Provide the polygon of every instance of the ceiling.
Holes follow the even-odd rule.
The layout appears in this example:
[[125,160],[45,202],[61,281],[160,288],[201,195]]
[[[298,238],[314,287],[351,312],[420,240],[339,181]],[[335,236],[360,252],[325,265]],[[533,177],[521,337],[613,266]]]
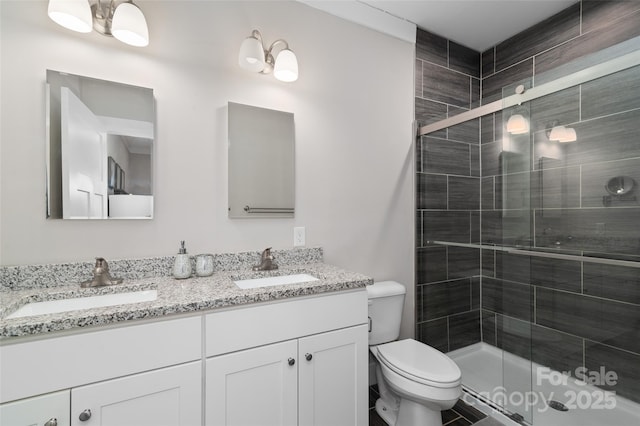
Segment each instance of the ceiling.
[[132,154],[151,155],[152,151],[153,139],[151,139],[140,137],[128,136],[120,135],[128,151]]
[[[507,39],[525,29],[551,16],[577,2],[576,0],[411,0],[304,1],[312,6],[380,31],[408,40],[411,33],[415,39],[413,25],[409,28],[405,25],[410,23],[429,31],[481,52]],[[404,25],[404,29],[399,32],[397,27]]]

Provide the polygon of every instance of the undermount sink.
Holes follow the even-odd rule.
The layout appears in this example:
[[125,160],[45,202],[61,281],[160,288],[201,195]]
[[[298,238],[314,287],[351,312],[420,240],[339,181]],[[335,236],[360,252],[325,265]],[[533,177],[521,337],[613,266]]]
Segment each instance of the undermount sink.
[[275,286],[301,283],[308,282],[318,281],[317,277],[304,273],[299,274],[265,277],[249,279],[234,280],[234,282],[240,289],[251,289],[255,288]]
[[79,310],[129,304],[143,302],[152,301],[157,298],[157,290],[144,290],[129,292],[100,295],[98,296],[80,297],[56,300],[28,303],[5,318],[7,319],[18,318],[38,315],[58,313]]

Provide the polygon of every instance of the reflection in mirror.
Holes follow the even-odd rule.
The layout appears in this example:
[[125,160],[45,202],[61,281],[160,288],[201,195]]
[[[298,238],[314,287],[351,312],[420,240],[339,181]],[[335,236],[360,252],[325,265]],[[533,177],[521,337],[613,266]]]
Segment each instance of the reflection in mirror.
[[295,143],[293,114],[229,102],[228,106],[229,162],[229,218],[279,217],[294,217],[294,147]]
[[155,120],[155,109],[152,89],[144,88],[54,71],[47,70],[48,103],[47,122],[47,217],[69,219],[149,219],[153,217],[153,147]]
[[607,183],[605,187],[608,193],[612,195],[623,195],[628,194],[632,192],[636,184],[634,179],[628,176],[617,176],[610,179]]

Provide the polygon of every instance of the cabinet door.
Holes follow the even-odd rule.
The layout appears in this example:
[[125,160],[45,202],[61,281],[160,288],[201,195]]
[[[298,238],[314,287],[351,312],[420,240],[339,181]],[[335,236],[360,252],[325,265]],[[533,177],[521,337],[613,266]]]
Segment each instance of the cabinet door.
[[367,325],[362,325],[299,339],[299,417],[301,426],[313,425],[318,426],[364,426],[368,425],[368,340]]
[[48,426],[70,426],[70,420],[69,416],[70,396],[69,390],[66,390],[36,397],[21,400],[0,405],[0,425],[13,426],[43,426],[49,422]]
[[72,389],[71,398],[71,421],[73,426],[192,426],[201,424],[202,372],[202,362],[195,362],[129,376]]
[[297,358],[297,341],[293,340],[209,358],[206,364],[206,426],[261,426],[297,425],[297,369],[299,362]]

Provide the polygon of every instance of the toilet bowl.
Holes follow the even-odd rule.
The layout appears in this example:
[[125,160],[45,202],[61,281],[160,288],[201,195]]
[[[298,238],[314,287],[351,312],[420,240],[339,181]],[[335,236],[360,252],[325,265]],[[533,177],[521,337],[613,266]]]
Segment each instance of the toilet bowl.
[[461,372],[455,362],[441,352],[427,345],[412,339],[396,341],[399,334],[399,327],[405,291],[403,286],[395,282],[387,281],[368,286],[369,300],[370,331],[369,336],[370,351],[376,359],[376,375],[380,396],[376,404],[376,411],[387,424],[394,426],[442,426],[441,411],[453,407],[461,395]]

